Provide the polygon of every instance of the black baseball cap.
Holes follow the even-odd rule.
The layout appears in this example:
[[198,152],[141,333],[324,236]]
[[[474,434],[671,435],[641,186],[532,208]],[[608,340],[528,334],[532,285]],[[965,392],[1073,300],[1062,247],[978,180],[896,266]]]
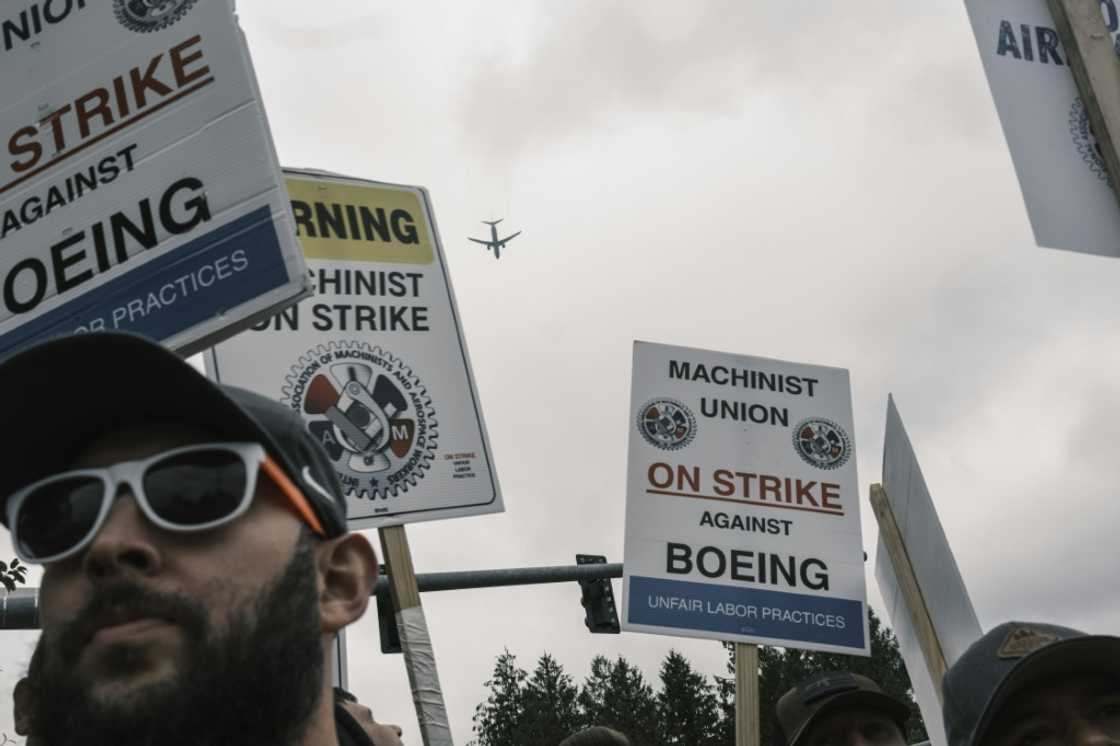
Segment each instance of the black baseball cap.
[[995,627],[970,646],[952,666],[943,679],[943,717],[949,746],[975,746],[982,743],[992,722],[1010,698],[1034,684],[1066,675],[1082,673],[1101,673],[1120,678],[1120,636],[1090,635],[1075,629],[1047,624],[1012,621]]
[[787,746],[795,746],[811,727],[823,717],[840,709],[863,706],[885,712],[903,731],[911,711],[907,704],[883,692],[882,688],[868,677],[845,671],[818,674],[803,681],[785,693],[778,701],[775,709],[778,721]]
[[327,454],[306,428],[300,414],[271,399],[240,388],[212,382],[175,353],[146,338],[128,333],[106,332],[56,338],[22,350],[0,362],[0,392],[8,436],[0,472],[0,522],[7,526],[6,500],[18,489],[69,467],[81,449],[106,430],[154,421],[172,421],[202,427],[227,440],[259,443],[306,497],[328,538],[346,533],[346,505],[343,491]]

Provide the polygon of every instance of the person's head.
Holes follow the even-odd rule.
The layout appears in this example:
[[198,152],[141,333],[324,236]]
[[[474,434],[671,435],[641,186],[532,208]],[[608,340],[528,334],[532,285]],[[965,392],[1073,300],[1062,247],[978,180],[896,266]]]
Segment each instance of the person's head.
[[344,497],[328,458],[307,432],[299,413],[250,392],[211,383],[173,353],[133,335],[100,334],[53,340],[0,362],[0,390],[9,434],[0,481],[1,516],[20,558],[44,565],[39,611],[43,630],[39,676],[32,677],[32,719],[39,742],[47,746],[71,743],[231,743],[241,734],[263,743],[296,741],[310,730],[332,728],[328,652],[334,634],[364,613],[376,574],[376,559],[365,537],[346,533]]
[[886,694],[875,682],[864,676],[847,672],[829,672],[812,676],[787,691],[777,702],[775,712],[785,746],[905,746],[905,726],[910,714],[907,704]]
[[346,713],[340,717],[340,726],[342,717],[349,717],[369,740],[373,746],[402,746],[401,738],[402,730],[398,725],[378,723],[374,718],[371,709],[358,701],[355,695],[345,689],[335,686],[334,691],[335,704]]
[[1120,744],[1120,637],[1088,634],[1065,627],[1038,623],[1008,622],[992,629],[969,647],[946,673],[943,682],[943,717],[950,746],[1110,746]]
[[558,746],[631,746],[630,740],[623,734],[610,728],[601,726],[593,726],[572,734],[562,741]]

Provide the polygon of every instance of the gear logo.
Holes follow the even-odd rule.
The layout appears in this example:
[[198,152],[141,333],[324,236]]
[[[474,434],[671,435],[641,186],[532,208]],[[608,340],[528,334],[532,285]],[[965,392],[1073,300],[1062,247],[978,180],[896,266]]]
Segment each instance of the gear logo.
[[666,398],[659,398],[646,403],[639,411],[637,422],[638,428],[645,440],[652,445],[663,450],[678,450],[687,446],[696,435],[696,420],[692,412],[681,402]]
[[1111,188],[1111,180],[1108,174],[1099,142],[1092,127],[1087,109],[1084,105],[1081,98],[1076,98],[1073,103],[1069,112],[1069,130],[1074,144],[1082,160],[1097,177]]
[[176,23],[188,13],[197,0],[114,0],[114,14],[123,27],[138,33],[147,33],[162,30]]
[[333,462],[339,479],[351,495],[370,500],[398,497],[416,485],[431,468],[438,436],[435,412],[425,388],[410,367],[387,351],[363,342],[342,341],[320,345],[301,356],[291,370],[283,387],[283,402],[302,415],[310,432],[324,447]]
[[805,462],[820,469],[831,470],[843,466],[849,459],[852,451],[851,440],[845,431],[833,421],[822,418],[809,418],[804,420],[794,428],[793,443],[795,450]]

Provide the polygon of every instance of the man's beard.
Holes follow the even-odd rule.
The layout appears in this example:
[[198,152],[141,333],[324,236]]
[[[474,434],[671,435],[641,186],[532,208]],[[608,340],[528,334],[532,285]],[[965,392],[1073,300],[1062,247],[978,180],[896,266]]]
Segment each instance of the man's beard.
[[[43,657],[40,676],[33,676],[32,736],[39,746],[173,746],[180,744],[195,746],[282,746],[294,743],[303,734],[321,695],[324,658],[321,644],[313,550],[305,532],[284,572],[252,601],[230,610],[228,634],[217,638],[209,628],[207,606],[181,597],[157,594],[127,584],[101,592],[78,617],[41,642]],[[169,680],[147,685],[112,702],[99,702],[91,693],[93,682],[76,670],[77,661],[98,617],[108,609],[121,607],[177,624],[184,637],[179,671]],[[101,666],[117,676],[150,664],[143,653],[123,647],[110,653]]]

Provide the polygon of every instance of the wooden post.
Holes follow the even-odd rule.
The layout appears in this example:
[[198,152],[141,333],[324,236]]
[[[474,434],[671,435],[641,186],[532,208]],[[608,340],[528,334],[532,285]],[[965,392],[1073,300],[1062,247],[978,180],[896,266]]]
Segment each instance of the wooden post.
[[881,485],[876,483],[870,486],[870,500],[880,528],[880,537],[889,555],[901,593],[909,611],[917,638],[933,682],[938,699],[942,700],[941,683],[947,669],[944,653],[915,574],[900,531],[886,494]]
[[735,643],[736,693],[736,746],[760,746],[759,693],[759,660],[758,647],[753,644]]
[[422,739],[424,746],[453,746],[447,713],[439,681],[434,654],[422,608],[411,555],[404,526],[394,526],[379,529],[380,542],[389,577],[397,624]]
[[337,634],[332,649],[332,655],[334,667],[334,685],[349,690],[348,671],[348,657],[346,651],[346,644],[345,629],[341,629]]
[[1048,4],[1076,83],[1087,112],[1118,201],[1120,201],[1120,158],[1117,153],[1116,143],[1120,133],[1120,62],[1115,51],[1111,34],[1104,23],[1099,0],[1048,0]]

